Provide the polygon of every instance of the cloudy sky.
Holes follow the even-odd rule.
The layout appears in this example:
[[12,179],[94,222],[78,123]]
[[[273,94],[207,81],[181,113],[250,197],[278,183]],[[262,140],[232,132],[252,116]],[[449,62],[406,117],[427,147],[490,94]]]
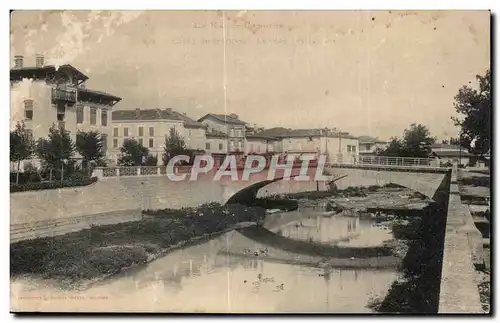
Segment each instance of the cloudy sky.
[[490,65],[490,17],[488,11],[301,11],[232,11],[226,12],[204,11],[190,12],[144,11],[105,12],[73,11],[16,11],[11,15],[11,58],[16,54],[25,55],[25,65],[35,65],[35,53],[45,53],[48,63],[61,64],[70,63],[90,76],[87,87],[108,92],[124,98],[115,109],[172,108],[197,118],[209,113],[236,113],[246,122],[267,127],[280,126],[296,128],[321,127],[337,128],[358,135],[371,135],[386,139],[398,135],[413,122],[427,125],[435,137],[442,138],[456,135],[457,131],[449,117],[454,115],[453,98],[461,85],[475,84],[475,75],[484,72]]

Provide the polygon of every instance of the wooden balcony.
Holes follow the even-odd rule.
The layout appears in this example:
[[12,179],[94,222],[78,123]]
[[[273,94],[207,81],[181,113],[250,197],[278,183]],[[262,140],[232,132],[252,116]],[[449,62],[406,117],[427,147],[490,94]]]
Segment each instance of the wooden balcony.
[[76,88],[64,87],[57,86],[59,87],[52,88],[52,102],[60,101],[64,101],[69,103],[72,104],[76,103],[77,93],[77,92]]

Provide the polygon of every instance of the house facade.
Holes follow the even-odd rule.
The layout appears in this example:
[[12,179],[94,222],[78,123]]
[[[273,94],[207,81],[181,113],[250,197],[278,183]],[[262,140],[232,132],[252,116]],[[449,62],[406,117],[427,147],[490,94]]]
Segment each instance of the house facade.
[[473,166],[477,163],[477,157],[467,151],[468,150],[460,147],[461,146],[440,143],[436,143],[431,146],[431,152],[430,157],[437,159],[441,165],[447,164],[451,164],[453,165],[457,164]]
[[136,140],[145,147],[149,149],[150,154],[157,155],[159,164],[161,164],[164,151],[165,138],[170,135],[172,129],[176,131],[184,140],[188,149],[203,150],[206,142],[205,129],[203,125],[172,109],[151,109],[145,110],[137,109],[135,110],[121,110],[113,112],[113,122],[112,145],[110,151],[111,158],[116,161],[119,157],[120,149],[126,139],[132,139]]
[[359,158],[359,142],[357,138],[347,133],[337,133],[323,129],[294,129],[278,127],[265,130],[256,135],[270,137],[280,139],[274,143],[276,150],[286,154],[293,154],[310,153],[326,155],[329,161],[333,162],[356,163]]
[[361,157],[368,156],[376,156],[376,154],[377,150],[386,148],[388,144],[388,142],[380,139],[369,136],[360,136],[358,137],[359,143],[359,153]]
[[23,122],[31,132],[33,139],[46,138],[52,125],[63,127],[69,132],[72,139],[76,141],[77,131],[88,131],[92,130],[99,131],[104,137],[106,147],[110,146],[111,122],[111,110],[122,99],[107,93],[86,88],[85,83],[89,78],[74,67],[68,64],[57,67],[45,64],[45,58],[41,55],[36,55],[36,60],[30,64],[23,56],[17,55],[13,67],[10,71],[11,121],[11,129],[14,129],[18,122]]
[[245,137],[246,127],[247,123],[239,119],[239,117],[235,114],[226,115],[214,114],[208,114],[198,120],[206,126],[207,132],[211,133],[214,131],[226,134],[227,136],[227,152],[231,154],[238,153],[244,153],[245,147]]

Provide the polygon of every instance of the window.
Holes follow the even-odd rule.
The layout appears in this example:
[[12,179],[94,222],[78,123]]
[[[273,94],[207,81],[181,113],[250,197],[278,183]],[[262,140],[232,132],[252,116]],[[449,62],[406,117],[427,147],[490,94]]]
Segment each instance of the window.
[[154,127],[149,127],[149,134],[150,138],[152,136],[154,136]]
[[230,145],[230,149],[233,150],[234,150],[234,141],[232,140],[231,139],[229,143]]
[[129,136],[129,132],[127,127],[124,127],[123,131],[124,137],[128,137]]
[[117,148],[118,146],[118,139],[113,139],[113,148]]
[[230,137],[234,137],[234,129],[230,129],[229,134],[230,132]]
[[118,128],[114,127],[116,128],[113,128],[113,135],[114,137],[118,137],[119,136],[119,132]]
[[219,143],[219,150],[221,150],[222,152],[223,148],[223,144],[221,143]]
[[356,145],[352,145],[352,152],[354,152],[355,154],[356,150]]
[[102,110],[101,113],[101,125],[103,126],[107,126],[107,112],[106,110]]
[[141,137],[144,135],[144,129],[141,125],[138,129],[138,136]]
[[90,124],[92,125],[96,125],[97,123],[97,109],[95,107],[91,107],[90,110]]
[[154,146],[154,140],[155,139],[151,138],[149,140],[149,148],[153,148]]
[[60,102],[60,103],[57,104],[57,120],[60,121],[64,121],[65,117],[65,115],[66,109],[65,104]]
[[24,100],[25,118],[29,120],[33,120],[33,100]]
[[143,138],[139,138],[139,143],[142,147],[143,145]]
[[104,151],[107,151],[107,146],[108,148],[107,143],[108,135],[106,134],[101,134],[102,142],[103,146],[102,146]]
[[206,145],[206,150],[210,150],[210,143],[207,142]]
[[347,145],[347,151],[350,152],[351,152],[351,145]]
[[77,107],[77,114],[76,119],[77,117],[77,124],[83,124],[84,120],[84,106],[80,105],[78,106]]

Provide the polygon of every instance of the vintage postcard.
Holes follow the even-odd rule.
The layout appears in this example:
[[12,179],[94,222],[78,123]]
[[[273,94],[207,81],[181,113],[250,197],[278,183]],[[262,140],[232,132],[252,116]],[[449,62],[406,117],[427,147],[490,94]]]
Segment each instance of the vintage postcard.
[[487,11],[407,11],[395,10],[313,11],[204,10],[194,11],[12,11],[10,25],[10,307],[12,312],[206,313],[405,313],[434,314],[457,313],[490,314],[490,239],[491,71],[490,43],[491,13]]

